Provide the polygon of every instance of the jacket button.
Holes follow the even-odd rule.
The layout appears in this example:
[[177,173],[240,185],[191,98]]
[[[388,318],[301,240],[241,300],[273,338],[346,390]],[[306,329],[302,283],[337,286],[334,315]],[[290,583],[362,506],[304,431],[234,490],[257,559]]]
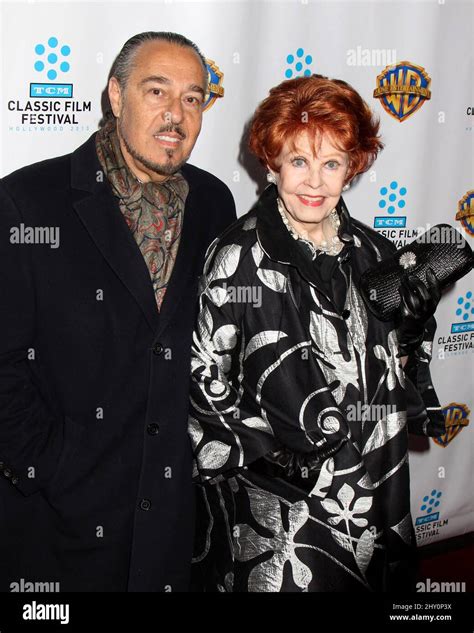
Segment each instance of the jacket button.
[[350,310],[348,309],[344,309],[341,314],[341,315],[343,319],[348,319],[350,315]]
[[164,349],[163,345],[160,343],[155,343],[155,344],[153,347],[153,353],[156,355],[160,355],[163,353]]
[[5,477],[10,478],[12,475],[13,474],[11,470],[7,468],[5,468],[3,472],[3,473]]
[[142,499],[140,503],[140,508],[145,511],[147,511],[151,509],[151,501],[148,499]]
[[18,483],[19,479],[17,476],[14,476],[11,481],[12,484],[15,485]]
[[147,431],[149,435],[157,435],[159,432],[159,425],[156,423],[149,423],[147,427]]

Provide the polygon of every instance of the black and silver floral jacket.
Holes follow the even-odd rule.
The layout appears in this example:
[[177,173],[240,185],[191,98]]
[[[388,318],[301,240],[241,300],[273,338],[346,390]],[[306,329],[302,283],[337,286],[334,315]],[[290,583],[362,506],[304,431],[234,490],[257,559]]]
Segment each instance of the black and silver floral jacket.
[[337,209],[341,221],[339,236],[345,245],[338,257],[338,281],[334,296],[343,297],[338,306],[324,291],[315,276],[311,259],[305,256],[283,224],[276,205],[277,191],[273,184],[264,191],[254,208],[230,227],[209,248],[200,290],[198,319],[193,341],[190,434],[196,458],[195,480],[198,497],[198,521],[193,565],[194,591],[369,591],[408,588],[413,580],[414,535],[410,511],[408,433],[442,435],[446,426],[430,376],[431,347],[436,325],[434,318],[426,325],[425,340],[403,369],[398,354],[396,324],[380,322],[368,311],[357,289],[361,273],[395,251],[391,242],[361,222],[351,218],[341,197]]

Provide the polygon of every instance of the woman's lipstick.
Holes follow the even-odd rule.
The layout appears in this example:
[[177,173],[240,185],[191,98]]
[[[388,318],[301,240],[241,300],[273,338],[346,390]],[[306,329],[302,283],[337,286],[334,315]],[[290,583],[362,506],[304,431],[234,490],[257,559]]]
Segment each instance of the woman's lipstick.
[[303,204],[307,206],[316,207],[321,206],[325,198],[323,196],[319,196],[315,197],[305,196],[297,194],[297,195],[299,199]]

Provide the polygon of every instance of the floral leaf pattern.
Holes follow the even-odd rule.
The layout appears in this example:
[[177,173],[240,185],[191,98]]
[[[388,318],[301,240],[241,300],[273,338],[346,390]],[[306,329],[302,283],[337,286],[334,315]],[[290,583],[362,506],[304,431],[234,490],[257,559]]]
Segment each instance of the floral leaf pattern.
[[207,468],[214,469],[220,468],[227,462],[230,453],[231,447],[217,440],[206,443],[199,453],[198,457],[200,461],[206,463]]
[[334,391],[334,395],[335,399],[338,404],[344,399],[345,393],[348,385],[351,384],[357,387],[358,383],[359,374],[351,339],[348,339],[350,359],[345,360],[340,348],[338,336],[335,328],[330,319],[325,318],[322,314],[311,311],[309,328],[312,340],[322,352],[324,360],[320,365],[328,384],[339,382]]
[[357,527],[365,527],[368,520],[354,515],[367,513],[370,509],[372,504],[372,497],[361,497],[356,500],[351,511],[350,507],[355,494],[353,488],[349,485],[345,483],[337,493],[337,497],[339,504],[333,499],[325,499],[320,502],[327,512],[335,516],[329,517],[328,522],[332,525],[337,525],[343,520],[354,523]]
[[216,257],[212,272],[212,280],[214,280],[231,277],[235,272],[238,266],[241,249],[241,246],[235,244],[231,244],[223,247],[218,253]]
[[273,431],[269,423],[265,420],[261,418],[257,417],[253,417],[242,420],[242,424],[250,428],[258,430],[269,433],[273,435]]
[[404,377],[400,362],[396,357],[396,354],[398,350],[398,338],[395,330],[393,330],[388,334],[387,341],[388,352],[384,346],[378,344],[374,346],[374,355],[385,363],[387,373],[386,382],[388,390],[391,391],[396,387],[398,381],[402,387],[404,384]]
[[277,342],[281,338],[287,337],[286,333],[276,330],[269,330],[260,332],[252,337],[247,346],[245,353],[244,359],[246,359],[254,352],[264,346],[273,343]]
[[296,534],[307,522],[309,514],[308,505],[303,501],[291,505],[288,516],[289,528],[285,530],[282,524],[279,502],[273,497],[252,489],[248,490],[252,513],[256,521],[273,533],[271,537],[263,537],[248,525],[238,525],[234,545],[234,553],[237,560],[242,561],[247,561],[257,557],[269,551],[273,552],[272,557],[255,565],[249,575],[248,582],[248,591],[280,591],[283,578],[283,568],[286,561],[290,562],[293,578],[296,585],[304,590],[312,580],[312,571],[296,555],[295,550],[303,545],[294,542],[294,538]]
[[383,446],[391,439],[397,435],[406,425],[406,414],[405,410],[400,412],[393,412],[389,414],[377,423],[371,435],[367,441],[363,449],[363,453],[364,455]]
[[372,557],[374,546],[374,537],[372,532],[367,528],[362,534],[357,544],[356,551],[356,558],[358,566],[362,573],[366,573],[365,572]]
[[194,447],[197,447],[203,437],[203,431],[201,426],[197,420],[191,416],[189,416],[188,421],[188,428],[192,443]]
[[282,293],[286,291],[286,277],[279,272],[274,270],[259,268],[257,274],[259,278],[267,287],[276,292]]

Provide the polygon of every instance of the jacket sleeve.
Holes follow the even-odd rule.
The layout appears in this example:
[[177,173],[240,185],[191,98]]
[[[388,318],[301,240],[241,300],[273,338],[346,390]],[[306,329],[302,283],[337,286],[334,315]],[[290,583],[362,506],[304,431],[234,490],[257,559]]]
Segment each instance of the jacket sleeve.
[[245,349],[244,315],[247,304],[233,300],[230,289],[245,286],[250,287],[256,268],[249,252],[242,246],[235,243],[222,246],[218,239],[209,248],[200,287],[198,320],[193,336],[191,371],[191,413],[189,423],[189,431],[196,459],[197,472],[195,472],[197,481],[219,480],[231,474],[233,470],[252,462],[277,446],[270,424],[261,415],[259,407],[243,388],[243,361]]
[[[432,355],[432,347],[437,325],[434,315],[425,324],[423,342],[408,358],[404,367],[406,396],[407,400],[407,424],[408,432],[415,435],[420,435],[438,437],[446,433],[445,422],[445,416],[440,405],[431,377],[430,366]],[[387,257],[393,256],[398,250],[387,238],[385,242],[387,250]]]
[[424,339],[420,346],[409,356],[404,368],[406,378],[407,410],[407,418],[408,430],[411,434],[438,437],[446,433],[445,422],[445,416],[440,405],[431,377],[430,364],[432,357],[432,347],[437,324],[435,318],[431,317],[425,325]]
[[30,256],[34,245],[16,243],[11,230],[23,223],[19,211],[6,191],[4,184],[0,182],[0,316],[0,477],[6,478],[26,496],[42,487],[50,480],[62,453],[64,421],[56,419],[47,409],[39,391],[35,385],[29,364],[34,353],[35,315],[35,297]]

